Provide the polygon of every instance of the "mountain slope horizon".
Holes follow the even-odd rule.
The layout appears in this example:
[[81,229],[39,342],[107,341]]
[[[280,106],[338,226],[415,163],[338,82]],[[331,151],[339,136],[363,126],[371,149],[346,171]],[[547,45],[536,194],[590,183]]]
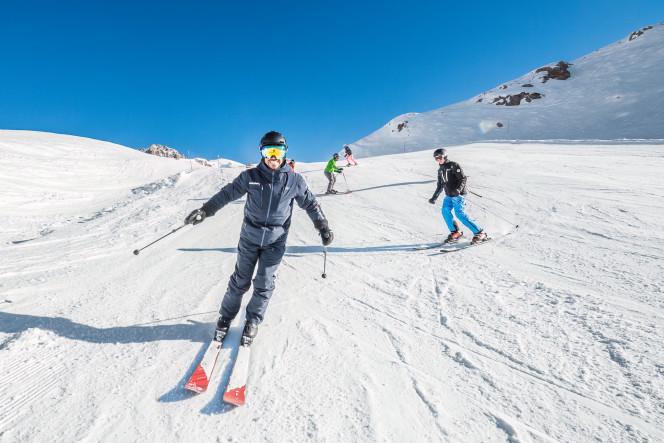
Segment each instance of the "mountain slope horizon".
[[422,113],[406,113],[396,117],[375,132],[351,144],[360,156],[367,157],[389,153],[409,152],[438,147],[496,140],[610,140],[633,139],[664,140],[664,112],[660,104],[664,99],[664,78],[661,74],[661,68],[664,64],[664,22],[658,24],[641,28],[622,39],[573,61],[557,61],[461,102]]

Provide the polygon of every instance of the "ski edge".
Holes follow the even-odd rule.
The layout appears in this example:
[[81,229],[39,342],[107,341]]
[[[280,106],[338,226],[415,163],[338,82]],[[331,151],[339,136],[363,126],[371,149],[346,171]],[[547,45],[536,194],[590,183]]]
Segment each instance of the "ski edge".
[[240,345],[232,368],[231,373],[223,398],[225,402],[238,406],[241,406],[245,404],[245,394],[248,377],[250,353],[251,347]]
[[513,232],[509,232],[509,233],[495,237],[488,238],[482,242],[474,243],[469,243],[462,246],[461,247],[445,249],[439,249],[438,253],[451,253],[456,252],[470,248],[480,246],[494,242],[510,235]]
[[[185,389],[198,393],[202,393],[206,391],[208,387],[222,347],[222,343],[213,340],[208,347],[208,348],[194,371],[185,385]],[[210,370],[209,371],[209,375],[206,371],[207,363],[210,359],[212,361]]]

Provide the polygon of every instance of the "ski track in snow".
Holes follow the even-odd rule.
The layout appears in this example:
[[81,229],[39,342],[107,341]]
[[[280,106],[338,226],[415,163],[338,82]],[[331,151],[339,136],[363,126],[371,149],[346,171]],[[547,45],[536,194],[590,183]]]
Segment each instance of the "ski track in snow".
[[[428,151],[366,159],[345,174],[354,193],[319,199],[336,235],[328,250],[327,279],[322,279],[323,249],[308,217],[296,206],[286,254],[279,270],[275,293],[253,348],[246,405],[238,408],[222,402],[244,319],[234,320],[207,393],[197,394],[182,389],[210,340],[220,303],[235,265],[235,252],[242,219],[242,202],[235,202],[196,227],[188,226],[134,256],[130,253],[179,226],[186,215],[231,180],[243,168],[171,168],[139,185],[133,180],[103,201],[106,211],[90,203],[86,211],[101,214],[78,224],[79,203],[70,214],[48,214],[46,204],[33,221],[2,216],[0,222],[12,235],[0,247],[0,435],[4,441],[191,439],[295,441],[658,441],[664,439],[664,351],[661,340],[664,242],[661,226],[664,208],[652,203],[651,195],[664,195],[659,176],[664,165],[663,146],[485,144],[451,149],[470,177],[469,186],[484,197],[469,196],[468,212],[492,235],[515,232],[499,241],[452,254],[412,251],[412,247],[442,240],[446,236],[439,206],[426,203],[435,186],[436,167]],[[315,193],[326,187],[321,164],[301,164],[305,179]],[[9,239],[27,238],[43,220],[52,220],[51,232],[20,244]],[[618,159],[639,176],[612,174]],[[100,164],[97,175],[111,174]]]

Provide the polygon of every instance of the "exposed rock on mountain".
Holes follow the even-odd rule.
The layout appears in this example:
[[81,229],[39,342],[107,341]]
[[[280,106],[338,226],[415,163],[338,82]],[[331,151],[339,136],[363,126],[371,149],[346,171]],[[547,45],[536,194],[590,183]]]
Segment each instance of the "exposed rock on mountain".
[[546,83],[550,79],[565,80],[571,77],[571,73],[567,70],[571,64],[561,61],[552,67],[548,66],[542,67],[536,70],[535,73],[545,72],[547,73],[542,79],[542,83]]
[[524,98],[529,104],[533,100],[537,99],[541,99],[544,95],[536,92],[532,93],[522,92],[517,94],[511,94],[504,96],[499,96],[494,98],[491,103],[497,105],[518,106]]
[[631,41],[636,38],[644,34],[644,32],[649,30],[654,28],[652,27],[654,26],[648,26],[638,30],[634,31],[629,37],[629,41]]
[[140,151],[153,155],[170,158],[179,159],[183,158],[184,160],[185,156],[181,154],[176,150],[163,145],[156,144],[152,144],[152,145],[144,149],[140,149]]

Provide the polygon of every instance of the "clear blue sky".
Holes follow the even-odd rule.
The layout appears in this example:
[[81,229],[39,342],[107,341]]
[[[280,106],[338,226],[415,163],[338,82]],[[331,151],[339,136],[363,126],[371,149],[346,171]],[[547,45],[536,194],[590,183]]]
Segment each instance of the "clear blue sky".
[[636,29],[664,21],[664,0],[522,1],[493,2],[433,1],[222,1],[18,1],[0,1],[0,129],[23,129],[79,135],[139,148],[155,143],[167,145],[186,154],[211,159],[219,156],[243,162],[256,161],[258,139],[270,129],[284,133],[290,146],[289,156],[304,161],[323,161],[340,148],[373,132],[398,115],[407,112],[423,112],[462,101],[548,63],[575,59],[620,39]]

